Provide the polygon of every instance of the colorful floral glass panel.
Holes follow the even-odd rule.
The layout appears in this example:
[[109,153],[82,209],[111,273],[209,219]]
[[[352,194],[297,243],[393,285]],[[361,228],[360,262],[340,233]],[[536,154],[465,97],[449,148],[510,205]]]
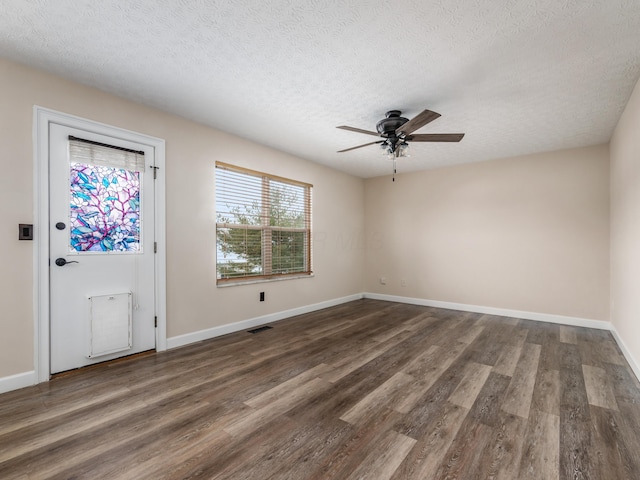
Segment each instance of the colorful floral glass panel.
[[83,252],[140,252],[140,173],[111,167],[73,163],[70,170],[70,246],[72,251]]

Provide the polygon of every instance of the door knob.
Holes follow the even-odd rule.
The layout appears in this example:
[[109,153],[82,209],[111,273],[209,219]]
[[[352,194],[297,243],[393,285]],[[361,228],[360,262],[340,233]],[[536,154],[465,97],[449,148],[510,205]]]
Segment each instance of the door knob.
[[55,260],[55,264],[58,266],[63,266],[69,263],[80,263],[77,261],[68,261],[64,258],[62,257],[60,257]]

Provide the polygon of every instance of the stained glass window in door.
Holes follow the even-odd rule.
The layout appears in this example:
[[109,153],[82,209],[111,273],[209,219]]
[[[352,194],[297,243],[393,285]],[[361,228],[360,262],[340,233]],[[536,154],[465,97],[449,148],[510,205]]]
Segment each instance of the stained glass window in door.
[[140,172],[116,167],[78,163],[70,163],[70,251],[83,252],[137,252],[141,251],[140,234],[140,191],[141,183]]

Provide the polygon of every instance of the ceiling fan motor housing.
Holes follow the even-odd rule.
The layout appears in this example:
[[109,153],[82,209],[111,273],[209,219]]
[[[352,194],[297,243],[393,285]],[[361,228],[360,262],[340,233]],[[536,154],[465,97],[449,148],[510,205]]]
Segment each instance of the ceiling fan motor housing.
[[384,135],[389,135],[393,133],[401,126],[408,122],[408,119],[400,116],[402,111],[396,110],[391,110],[386,113],[386,118],[381,120],[376,124],[376,128],[379,134]]

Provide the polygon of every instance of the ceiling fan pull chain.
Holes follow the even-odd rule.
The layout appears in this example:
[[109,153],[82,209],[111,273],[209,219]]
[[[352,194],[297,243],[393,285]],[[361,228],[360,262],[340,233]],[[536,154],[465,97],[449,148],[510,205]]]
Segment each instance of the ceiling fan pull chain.
[[396,157],[394,154],[393,161],[393,176],[392,181],[395,182],[396,166]]

